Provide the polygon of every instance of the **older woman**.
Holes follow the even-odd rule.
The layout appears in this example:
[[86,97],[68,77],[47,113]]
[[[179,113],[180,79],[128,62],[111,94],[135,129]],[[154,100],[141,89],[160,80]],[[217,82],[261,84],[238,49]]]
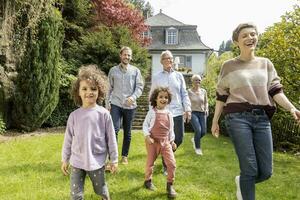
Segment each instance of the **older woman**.
[[[153,76],[152,81],[150,95],[154,89],[159,86],[163,87],[167,87],[170,89],[172,96],[172,100],[168,107],[173,116],[174,125],[175,141],[174,141],[178,149],[183,140],[184,126],[184,122],[189,122],[191,118],[191,105],[186,88],[186,84],[183,75],[179,72],[175,71],[173,68],[173,57],[172,53],[168,50],[161,52],[160,62],[163,66],[163,70]],[[163,161],[164,167],[165,165]]]
[[225,115],[225,122],[226,128],[231,138],[239,161],[240,171],[240,175],[236,176],[237,194],[237,199],[251,200],[255,200],[255,184],[266,180],[272,176],[272,152],[273,150],[270,120],[275,110],[275,106],[274,101],[285,109],[289,111],[296,121],[300,123],[300,112],[287,98],[283,92],[280,80],[272,63],[269,59],[255,56],[255,50],[258,40],[258,34],[256,26],[251,23],[245,23],[238,25],[233,32],[232,39],[240,50],[240,56],[229,60],[224,63],[221,69],[219,79],[217,86],[217,98],[214,116],[211,130],[213,135],[218,137],[219,133],[219,128],[218,121],[222,111]]
[[205,89],[201,88],[201,81],[202,79],[200,75],[196,74],[191,77],[192,83],[192,88],[188,89],[188,93],[191,103],[192,114],[191,121],[192,126],[195,132],[194,138],[192,138],[193,146],[194,144],[195,153],[198,155],[203,155],[200,142],[201,138],[205,135],[207,128],[206,129],[206,124],[208,112],[208,104],[207,93]]

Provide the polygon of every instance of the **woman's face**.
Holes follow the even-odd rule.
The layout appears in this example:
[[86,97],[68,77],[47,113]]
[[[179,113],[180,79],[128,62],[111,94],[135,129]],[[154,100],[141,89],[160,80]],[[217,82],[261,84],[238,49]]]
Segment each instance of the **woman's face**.
[[241,52],[244,51],[254,51],[256,47],[258,40],[258,36],[256,30],[254,28],[248,27],[250,28],[245,28],[241,30],[238,37],[238,41],[235,41],[235,44],[238,45],[239,48]]
[[171,69],[173,65],[173,56],[169,54],[165,54],[162,56],[162,59],[161,63],[163,66],[163,68],[164,70],[169,72]]
[[200,87],[201,83],[201,79],[197,77],[195,77],[192,81],[193,86],[197,86]]

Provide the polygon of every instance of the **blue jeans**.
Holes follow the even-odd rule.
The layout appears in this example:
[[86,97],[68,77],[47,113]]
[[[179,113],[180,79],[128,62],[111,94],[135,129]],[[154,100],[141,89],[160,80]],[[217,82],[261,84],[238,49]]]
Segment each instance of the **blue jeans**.
[[200,139],[206,134],[207,128],[206,124],[207,118],[207,117],[204,112],[194,111],[192,111],[191,122],[193,128],[195,132],[194,139],[195,146],[197,149],[201,148],[201,146]]
[[230,113],[225,116],[225,122],[227,130],[232,140],[236,153],[238,157],[240,169],[240,186],[243,200],[255,200],[255,184],[266,180],[271,177],[272,173],[272,155],[273,149],[271,127],[270,122],[268,117],[263,110],[259,109],[254,109],[250,112]]
[[120,129],[121,119],[123,122],[123,129],[124,133],[122,149],[122,156],[128,157],[126,156],[128,156],[131,140],[131,132],[132,124],[134,117],[136,109],[124,109],[118,106],[112,104],[110,113],[111,113],[113,123],[117,139],[118,137],[118,133]]

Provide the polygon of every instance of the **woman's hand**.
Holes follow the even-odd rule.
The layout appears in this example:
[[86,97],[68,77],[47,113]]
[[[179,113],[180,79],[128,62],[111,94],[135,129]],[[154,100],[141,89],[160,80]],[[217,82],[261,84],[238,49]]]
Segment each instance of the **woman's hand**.
[[220,131],[218,122],[213,122],[212,124],[211,131],[212,135],[217,138],[219,137],[219,135]]
[[292,108],[290,111],[290,112],[296,121],[296,122],[300,124],[300,111],[295,108]]

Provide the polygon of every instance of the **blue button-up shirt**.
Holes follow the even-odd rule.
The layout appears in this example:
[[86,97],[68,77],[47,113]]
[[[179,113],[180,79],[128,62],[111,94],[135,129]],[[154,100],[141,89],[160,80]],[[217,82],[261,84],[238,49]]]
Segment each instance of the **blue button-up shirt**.
[[162,87],[168,87],[170,90],[172,94],[172,100],[170,104],[169,103],[168,108],[174,117],[178,116],[183,115],[183,113],[187,111],[191,111],[191,104],[186,87],[185,81],[183,75],[179,72],[175,71],[171,69],[171,71],[170,72],[164,71],[162,71],[158,73],[153,76],[152,81],[150,93],[151,94],[153,90],[157,87],[161,86]]
[[[140,71],[137,67],[130,65],[127,66],[127,69],[122,68],[120,64],[111,68],[108,75],[109,81],[109,89],[107,97],[107,103],[109,104],[113,104],[122,108],[129,109],[133,109],[137,107],[136,99],[141,96],[143,89],[144,84],[142,76]],[[128,106],[125,101],[128,97],[132,97],[134,99],[134,103],[132,105]]]

